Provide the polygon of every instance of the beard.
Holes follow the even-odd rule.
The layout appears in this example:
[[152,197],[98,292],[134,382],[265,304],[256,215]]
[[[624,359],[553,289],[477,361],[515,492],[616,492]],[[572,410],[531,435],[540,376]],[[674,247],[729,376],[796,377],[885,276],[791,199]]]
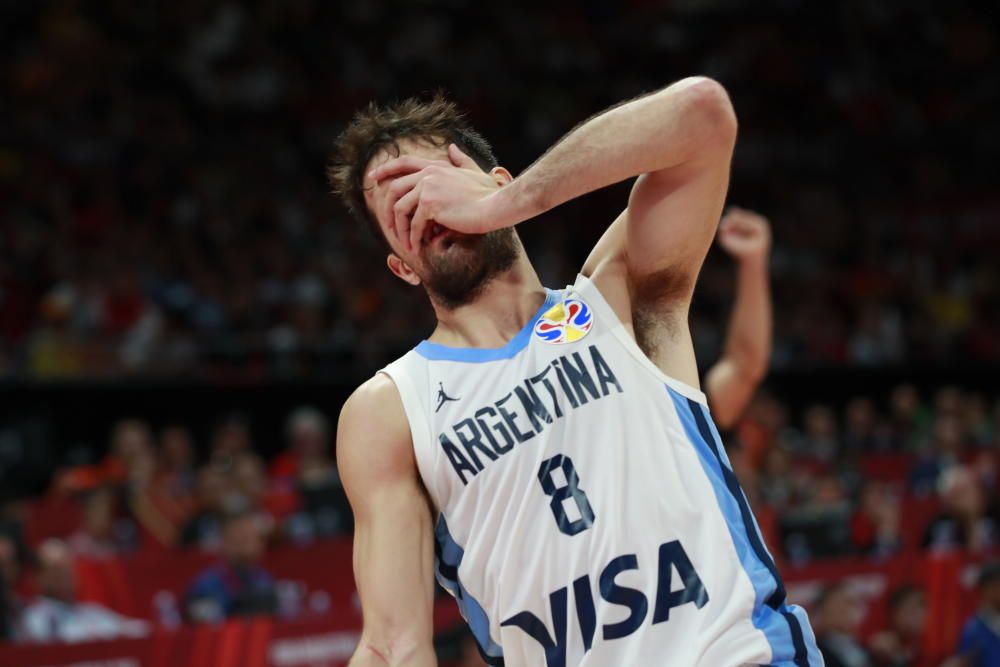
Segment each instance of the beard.
[[483,235],[465,236],[446,240],[446,250],[426,255],[427,275],[421,277],[426,289],[444,308],[452,310],[475,300],[494,278],[513,267],[519,256],[520,246],[514,228],[503,228]]

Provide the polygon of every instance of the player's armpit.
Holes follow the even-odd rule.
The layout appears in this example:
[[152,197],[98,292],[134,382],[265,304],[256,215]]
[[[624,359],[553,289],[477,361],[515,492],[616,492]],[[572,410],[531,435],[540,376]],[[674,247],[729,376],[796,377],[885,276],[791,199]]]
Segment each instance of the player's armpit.
[[647,292],[645,298],[689,296],[702,262],[717,228],[728,185],[730,164],[736,136],[736,117],[726,91],[715,81],[696,77],[684,80],[642,100],[619,108],[616,112],[619,117],[634,108],[635,119],[615,131],[620,141],[631,136],[630,126],[641,126],[647,134],[630,151],[653,154],[635,162],[645,167],[633,186],[627,207],[589,257],[583,269],[585,276],[606,272],[606,263],[623,263],[632,293]]
[[433,535],[431,507],[418,476],[409,428],[397,390],[389,377],[379,375],[364,384],[348,399],[341,413],[337,437],[338,467],[355,516],[354,561],[355,577],[364,617],[364,627],[359,645],[350,663],[351,667],[433,667],[437,664],[433,646]]

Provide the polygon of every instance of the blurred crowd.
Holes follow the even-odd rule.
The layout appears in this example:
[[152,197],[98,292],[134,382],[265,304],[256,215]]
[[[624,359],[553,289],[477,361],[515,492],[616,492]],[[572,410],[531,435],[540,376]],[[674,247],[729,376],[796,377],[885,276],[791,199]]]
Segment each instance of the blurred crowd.
[[792,420],[785,404],[764,392],[758,396],[734,433],[733,465],[755,509],[772,532],[770,543],[781,545],[786,561],[800,564],[819,558],[860,555],[883,560],[909,550],[964,550],[983,554],[1000,547],[1000,397],[945,386],[924,400],[912,385],[897,385],[887,397],[855,396],[840,407],[819,403],[805,407],[799,420]]
[[[196,578],[185,593],[181,616],[193,622],[216,622],[228,617],[277,611],[275,582],[259,565],[266,548],[277,544],[308,545],[318,540],[351,534],[351,515],[330,450],[330,434],[326,416],[311,407],[294,410],[287,420],[287,448],[267,463],[252,450],[247,420],[236,414],[220,419],[201,457],[190,433],[180,425],[169,426],[156,433],[141,419],[124,419],[113,426],[107,454],[98,464],[72,467],[56,471],[47,497],[26,500],[37,507],[32,513],[23,498],[7,504],[0,519],[0,616],[6,637],[19,637],[27,641],[71,640],[145,632],[145,626],[91,605],[75,605],[74,558],[90,561],[126,557],[142,552],[187,549],[215,555],[219,561]],[[26,586],[38,588],[38,601],[26,605],[16,594]],[[31,564],[33,577],[22,579]],[[31,538],[42,541],[32,551]]]
[[[445,86],[492,141],[502,162],[517,172],[581,119],[608,105],[692,73],[713,75],[729,87],[742,122],[734,168],[732,201],[762,210],[775,222],[776,367],[934,363],[1000,359],[1000,296],[996,254],[1000,201],[989,175],[1000,145],[999,88],[992,85],[998,49],[996,21],[970,0],[933,9],[922,3],[810,3],[799,0],[755,7],[724,1],[588,3],[566,2],[524,7],[442,0],[428,3],[249,2],[99,3],[53,0],[6,5],[0,78],[7,102],[0,111],[0,377],[201,376],[244,379],[365,376],[430,331],[430,310],[389,277],[376,249],[327,192],[323,175],[333,138],[354,110],[371,99],[388,100]],[[549,285],[566,284],[626,196],[620,189],[590,197],[586,208],[571,204],[524,229],[530,251]],[[720,345],[731,279],[727,262],[711,257],[692,318],[700,353],[711,355]]]
[[[809,405],[798,420],[791,420],[787,406],[766,392],[758,396],[732,437],[731,460],[772,548],[778,548],[786,564],[805,565],[825,558],[856,557],[891,563],[908,554],[963,554],[987,559],[1000,555],[1000,397],[944,386],[925,401],[912,385],[899,385],[887,397],[855,396],[839,408],[826,404]],[[860,590],[840,580],[826,585],[808,608],[827,667],[939,667],[920,656],[929,621],[926,594],[919,586],[904,584],[889,593],[884,628],[866,637],[861,631],[866,608]],[[948,667],[992,667],[1000,658],[1000,565],[987,562],[978,575],[980,610],[965,623],[955,657],[944,664]]]
[[952,656],[943,661],[924,658],[921,650],[932,620],[928,612],[927,594],[920,588],[910,584],[903,584],[890,591],[887,599],[885,622],[882,628],[863,639],[859,632],[860,622],[864,615],[863,602],[853,587],[841,582],[831,583],[822,589],[810,607],[810,617],[826,667],[992,667],[1000,662],[1000,630],[997,626],[997,619],[1000,615],[1000,561],[993,560],[980,567],[974,581],[979,607],[963,624],[959,640]]

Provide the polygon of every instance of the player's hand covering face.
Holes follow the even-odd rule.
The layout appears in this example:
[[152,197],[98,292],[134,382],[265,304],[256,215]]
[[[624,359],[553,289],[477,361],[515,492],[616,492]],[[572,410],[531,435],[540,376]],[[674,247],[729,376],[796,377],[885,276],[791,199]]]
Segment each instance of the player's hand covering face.
[[492,174],[483,172],[473,160],[453,144],[448,147],[448,161],[433,160],[415,155],[406,155],[390,160],[369,172],[369,178],[377,184],[387,179],[393,179],[382,207],[383,219],[389,221],[389,233],[393,235],[410,251],[451,232],[466,234],[484,234],[497,228],[490,223],[497,217],[490,212],[496,201],[492,197],[501,187]]
[[[513,266],[522,251],[513,228],[506,227],[489,230],[489,225],[477,224],[492,219],[482,200],[500,188],[500,182],[510,177],[506,171],[485,173],[470,158],[453,146],[447,151],[422,142],[409,142],[401,146],[401,155],[379,163],[377,158],[366,179],[370,184],[368,203],[393,251],[419,279],[438,302],[447,307],[454,308],[474,300],[490,281]],[[452,221],[454,228],[441,224],[438,215]],[[455,223],[456,219],[471,220],[474,224]]]

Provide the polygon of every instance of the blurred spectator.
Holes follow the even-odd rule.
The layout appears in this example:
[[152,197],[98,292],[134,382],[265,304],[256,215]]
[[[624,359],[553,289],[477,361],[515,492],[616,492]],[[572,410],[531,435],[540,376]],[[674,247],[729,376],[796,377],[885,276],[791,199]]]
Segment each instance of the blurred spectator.
[[269,468],[269,475],[275,479],[297,479],[304,468],[318,468],[324,471],[330,464],[328,446],[329,428],[326,418],[321,412],[311,407],[300,407],[289,416],[286,424],[287,448],[273,460]]
[[194,458],[194,446],[190,431],[183,426],[175,424],[166,428],[161,432],[158,455],[158,468],[157,477],[165,492],[169,492],[174,498],[185,498],[193,491],[195,483]]
[[960,418],[963,412],[964,398],[964,393],[959,387],[950,385],[942,387],[935,393],[934,400],[934,406],[935,412],[938,417],[947,417]]
[[145,421],[133,418],[119,420],[112,428],[111,441],[109,452],[102,465],[104,479],[113,482],[125,482],[136,466],[141,466],[153,452],[153,442],[151,430]]
[[131,458],[126,467],[126,478],[123,490],[128,510],[138,526],[141,541],[147,546],[158,547],[169,547],[174,545],[178,538],[178,528],[169,512],[169,505],[165,509],[159,490],[156,486],[157,466],[157,458],[152,448],[144,447]]
[[234,458],[231,473],[232,485],[232,498],[229,505],[236,509],[253,509],[260,508],[267,489],[267,481],[264,465],[260,457],[251,452],[242,452]]
[[277,599],[274,580],[259,564],[264,548],[264,539],[254,515],[248,512],[226,515],[222,528],[222,562],[207,569],[198,576],[188,591],[186,597],[186,608],[188,617],[195,622],[218,622],[228,617],[276,613]]
[[264,465],[260,457],[250,452],[246,452],[236,456],[232,474],[233,491],[228,504],[230,511],[247,512],[251,513],[263,538],[267,541],[273,535],[282,516],[276,513],[285,508],[279,507],[273,508],[267,505],[268,495],[268,483]]
[[943,509],[927,526],[922,543],[925,548],[937,551],[964,549],[974,552],[980,552],[999,543],[1000,532],[994,508],[989,507],[983,490],[976,476],[970,468],[963,466],[954,466],[944,471],[940,477],[939,490]]
[[804,435],[800,451],[801,455],[809,458],[813,458],[825,463],[833,461],[839,453],[841,446],[836,416],[832,408],[827,405],[814,405],[807,409],[804,418]]
[[144,525],[158,546],[172,546],[180,540],[181,531],[196,508],[194,490],[196,474],[193,465],[193,446],[190,432],[182,426],[174,425],[162,430],[155,459],[149,462],[153,464],[152,477],[131,488],[133,505],[143,511]]
[[67,539],[67,544],[71,552],[76,556],[82,556],[93,559],[105,559],[131,551],[134,547],[135,530],[127,521],[116,519],[116,498],[114,492],[108,487],[100,487],[87,495],[83,516],[83,525]]
[[874,635],[869,642],[869,647],[877,667],[919,667],[924,664],[920,656],[920,651],[927,623],[927,612],[926,597],[923,591],[911,585],[903,585],[891,592],[888,601],[888,628]]
[[764,456],[760,482],[760,495],[766,503],[779,508],[784,508],[796,500],[797,491],[795,483],[796,476],[793,470],[793,460],[786,448],[780,445],[769,448]]
[[251,435],[248,421],[242,415],[232,414],[223,418],[215,427],[210,444],[210,461],[226,474],[230,473],[238,456],[252,450]]
[[818,557],[834,557],[849,553],[851,549],[849,523],[851,508],[840,479],[831,472],[814,476],[808,488],[804,490],[800,502],[793,507],[786,509],[781,518],[781,526],[786,554],[790,560],[799,563]]
[[263,464],[259,457],[240,445],[230,453],[219,454],[199,471],[194,512],[181,530],[180,541],[183,546],[196,546],[206,552],[217,552],[223,545],[222,531],[223,518],[229,513],[247,513],[253,516],[263,536],[269,536],[275,531],[277,517],[265,506],[267,483]]
[[900,502],[897,496],[883,483],[876,481],[869,481],[862,486],[855,512],[851,521],[851,538],[856,552],[880,558],[889,556],[897,552],[901,546]]
[[225,512],[229,486],[226,476],[215,466],[210,464],[200,469],[197,476],[196,495],[196,511],[186,523],[181,533],[181,545],[186,546],[196,546],[206,552],[216,552],[221,548],[222,538],[221,532],[222,518]]
[[986,448],[993,444],[995,428],[990,418],[988,404],[985,397],[980,393],[966,395],[961,408],[960,418],[962,429],[971,445],[977,448]]
[[890,435],[893,449],[901,452],[914,451],[923,437],[930,419],[930,415],[922,409],[918,392],[912,385],[902,384],[893,389],[890,396]]
[[30,642],[77,642],[124,637],[138,637],[148,635],[149,629],[147,622],[124,617],[98,604],[76,602],[76,578],[72,553],[64,543],[58,540],[49,540],[41,545],[38,555],[39,566],[38,581],[40,596],[24,610],[21,639]]
[[967,621],[962,631],[958,652],[964,662],[964,667],[1000,667],[1000,562],[994,561],[983,565],[978,579],[979,609],[974,616]]
[[819,593],[815,601],[810,615],[819,648],[824,658],[826,667],[872,667],[873,661],[859,640],[858,630],[862,617],[861,603],[857,597],[845,584],[835,583],[829,585]]
[[961,420],[950,410],[939,409],[936,414],[929,449],[924,452],[915,464],[910,474],[910,483],[914,492],[919,495],[929,495],[938,488],[939,477],[945,469],[960,462],[960,456],[964,444]]
[[10,536],[0,531],[0,641],[16,639],[24,604],[16,593],[15,588],[20,576],[20,561],[16,541]]
[[866,397],[855,397],[847,405],[845,411],[845,426],[843,440],[845,450],[855,455],[862,454],[869,454],[889,450],[891,446],[890,432],[880,421],[872,401]]
[[348,533],[352,527],[351,512],[334,461],[329,452],[329,427],[325,416],[316,409],[305,407],[292,413],[287,423],[288,449],[272,463],[270,471],[279,486],[294,489],[302,497],[302,510],[289,519],[287,529],[292,539],[298,542],[307,542],[313,539]]

